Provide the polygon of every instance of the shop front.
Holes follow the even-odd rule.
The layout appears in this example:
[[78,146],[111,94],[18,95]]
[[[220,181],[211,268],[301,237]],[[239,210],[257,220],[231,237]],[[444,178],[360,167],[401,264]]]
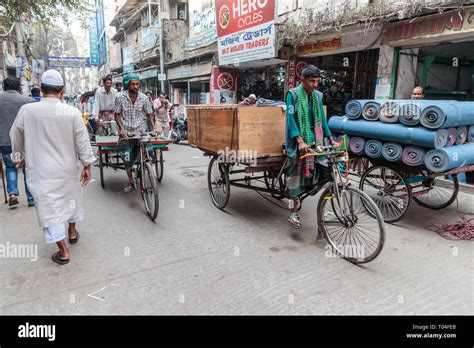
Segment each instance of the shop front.
[[342,30],[340,34],[324,34],[308,38],[308,42],[296,48],[296,55],[290,58],[286,80],[286,90],[297,86],[301,77],[301,72],[307,64],[316,65],[321,71],[322,77],[319,89],[324,95],[324,103],[327,107],[328,116],[344,114],[345,104],[352,99],[369,99],[374,98],[377,81],[377,70],[379,58],[379,38],[382,28],[378,27],[368,30],[362,27],[347,27]]
[[[394,65],[396,69],[393,73],[394,78],[392,82],[395,99],[410,99],[414,86],[423,86],[425,93],[425,99],[440,100],[474,101],[474,5],[465,8],[394,23],[385,25],[381,43],[394,49]],[[474,174],[469,172],[458,175],[460,182],[474,183]]]
[[[277,14],[276,1],[259,2],[254,6],[245,7],[241,1],[237,0],[226,1],[222,0],[216,0],[218,57],[220,68],[231,69],[236,75],[237,84],[232,99],[234,103],[240,102],[251,94],[255,94],[257,98],[262,98],[281,101],[284,97],[286,64],[287,60],[277,58],[277,42],[275,22]],[[220,98],[215,98],[214,103],[221,103]],[[232,93],[228,89],[227,94]]]
[[173,104],[178,115],[186,115],[186,105],[195,104],[210,104],[210,88],[211,80],[212,64],[211,60],[203,62],[196,62],[188,64],[183,64],[177,67],[168,68],[167,74],[169,82],[170,97]]
[[413,87],[419,85],[425,88],[425,99],[460,100],[474,100],[474,6],[458,10],[450,11],[440,14],[430,15],[409,20],[388,24],[383,28],[382,43],[395,49],[396,70],[395,75],[395,97],[399,99],[410,98]]

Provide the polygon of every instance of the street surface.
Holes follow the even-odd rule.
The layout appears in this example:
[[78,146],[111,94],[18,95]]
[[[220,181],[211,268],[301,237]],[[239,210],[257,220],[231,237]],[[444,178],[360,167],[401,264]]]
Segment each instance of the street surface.
[[[0,244],[37,244],[37,260],[10,257],[0,259],[0,314],[306,314],[474,314],[473,243],[468,241],[449,241],[426,229],[426,219],[432,217],[444,222],[459,222],[455,204],[441,211],[428,210],[413,203],[404,220],[387,227],[386,242],[381,254],[372,262],[359,267],[332,255],[323,240],[316,244],[316,197],[308,198],[302,209],[303,228],[297,232],[287,224],[287,212],[273,205],[254,192],[232,187],[230,201],[224,213],[212,205],[207,186],[207,167],[209,160],[198,150],[186,145],[172,145],[165,155],[165,175],[160,187],[160,210],[156,225],[147,218],[139,192],[121,193],[127,181],[125,172],[106,169],[106,190],[101,189],[97,167],[93,170],[94,180],[85,190],[86,220],[77,226],[82,236],[77,245],[70,245],[71,261],[66,267],[54,264],[50,257],[57,247],[45,245],[38,226],[34,209],[28,207],[22,190],[20,207],[12,209],[0,204]],[[460,212],[474,212],[474,195],[459,193]]]

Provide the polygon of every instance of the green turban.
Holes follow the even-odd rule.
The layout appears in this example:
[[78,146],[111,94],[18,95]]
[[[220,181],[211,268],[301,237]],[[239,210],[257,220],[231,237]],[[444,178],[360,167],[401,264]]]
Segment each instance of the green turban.
[[138,81],[140,81],[140,76],[134,73],[130,73],[130,74],[125,75],[123,79],[123,84],[124,88],[128,88],[128,87],[130,80],[134,79]]

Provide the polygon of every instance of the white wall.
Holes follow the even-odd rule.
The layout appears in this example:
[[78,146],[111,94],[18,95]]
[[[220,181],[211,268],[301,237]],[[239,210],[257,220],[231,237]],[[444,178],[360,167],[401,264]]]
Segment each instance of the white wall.
[[398,58],[398,64],[396,85],[395,94],[395,99],[410,99],[412,94],[413,88],[417,83],[416,83],[418,55],[419,49],[415,48],[413,49],[408,49],[400,50]]

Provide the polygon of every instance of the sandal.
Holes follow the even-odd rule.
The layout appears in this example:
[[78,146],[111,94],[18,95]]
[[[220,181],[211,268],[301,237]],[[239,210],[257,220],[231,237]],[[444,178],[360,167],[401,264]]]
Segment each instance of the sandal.
[[131,191],[136,189],[134,184],[130,183],[124,188],[124,192],[127,193],[131,192]]
[[18,204],[19,203],[18,198],[16,195],[10,195],[9,200],[8,202],[9,206],[13,206]]
[[60,255],[60,251],[59,251],[52,255],[52,260],[56,263],[60,265],[64,265],[68,263],[69,263],[69,259],[60,259],[58,256]]
[[291,212],[289,219],[288,217],[288,222],[289,222],[291,226],[297,229],[301,228],[301,224],[299,216],[300,215],[296,212],[292,213]]
[[69,238],[69,243],[74,244],[78,242],[80,235],[78,231],[76,236],[77,237],[73,239]]

